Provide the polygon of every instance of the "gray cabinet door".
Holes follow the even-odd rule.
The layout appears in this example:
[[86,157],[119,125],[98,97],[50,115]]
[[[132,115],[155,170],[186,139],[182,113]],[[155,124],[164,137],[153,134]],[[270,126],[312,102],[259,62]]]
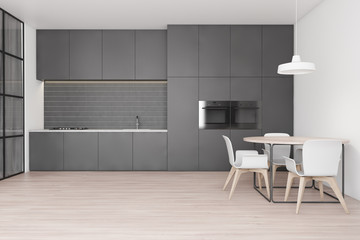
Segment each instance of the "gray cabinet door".
[[262,35],[261,30],[262,30],[261,26],[251,25],[243,25],[241,26],[231,26],[231,76],[261,76],[261,65],[262,45],[262,41],[261,39]]
[[64,165],[63,150],[63,133],[50,133],[30,132],[29,135],[29,140],[30,170],[33,171],[43,170],[48,171],[54,170],[55,171],[63,170]]
[[37,30],[36,42],[37,80],[68,80],[69,78],[69,38],[69,31],[61,30]]
[[64,170],[98,170],[98,133],[82,132],[84,133],[64,133]]
[[229,160],[226,145],[222,135],[230,137],[230,130],[199,130],[199,170],[222,171],[229,170],[231,166]]
[[293,134],[293,80],[292,76],[287,78],[263,78],[263,95],[262,118],[263,116],[262,124],[263,130],[262,134],[270,132],[282,132],[287,133],[291,135]]
[[167,112],[168,116],[168,170],[177,171],[183,171],[198,170],[198,128],[199,123],[198,116],[198,78],[168,78],[168,108]]
[[90,80],[93,79],[98,80],[102,78],[102,30],[70,30],[70,79],[73,80],[80,79],[78,80],[86,79]]
[[230,100],[230,78],[199,78],[199,100]]
[[167,50],[168,76],[171,77],[198,77],[198,43],[199,45],[198,36],[198,25],[169,25],[167,31],[167,42],[168,46]]
[[239,150],[251,150],[255,149],[259,151],[259,154],[263,154],[263,152],[261,150],[262,146],[260,144],[256,144],[250,143],[243,141],[244,136],[245,137],[256,136],[261,136],[262,134],[261,130],[236,130],[232,129],[231,132],[231,139],[234,151]]
[[248,101],[261,100],[262,89],[261,84],[261,78],[257,78],[253,77],[255,78],[231,78],[231,100],[238,101]]
[[230,76],[230,26],[214,26],[211,25],[207,26],[199,26],[199,77],[226,77]]
[[135,77],[137,79],[145,79],[163,80],[167,78],[167,59],[166,61],[167,53],[167,46],[166,41],[167,39],[166,30],[136,30],[135,51],[136,66]]
[[167,170],[167,133],[151,133],[146,132],[142,133],[133,133],[133,170]]
[[99,135],[99,170],[132,170],[132,150],[133,152],[132,144],[133,138],[131,133],[110,133],[100,132]]
[[103,40],[102,44],[103,50],[103,65],[102,78],[106,80],[111,79],[109,80],[130,79],[135,79],[135,31],[127,30],[103,30]]
[[291,62],[292,57],[293,53],[293,25],[279,25],[275,26],[271,25],[264,25],[263,28],[263,55],[262,72],[263,76],[285,76],[277,74],[278,65],[284,63]]

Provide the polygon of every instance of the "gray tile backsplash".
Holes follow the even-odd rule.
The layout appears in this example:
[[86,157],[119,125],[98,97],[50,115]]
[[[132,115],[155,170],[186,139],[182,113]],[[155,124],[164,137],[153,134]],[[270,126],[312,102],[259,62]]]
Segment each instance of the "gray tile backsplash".
[[140,128],[145,129],[167,129],[167,82],[118,82],[55,82],[45,82],[44,89],[44,124],[46,129],[57,127],[84,127],[96,129],[118,129],[135,128],[135,117],[139,115]]

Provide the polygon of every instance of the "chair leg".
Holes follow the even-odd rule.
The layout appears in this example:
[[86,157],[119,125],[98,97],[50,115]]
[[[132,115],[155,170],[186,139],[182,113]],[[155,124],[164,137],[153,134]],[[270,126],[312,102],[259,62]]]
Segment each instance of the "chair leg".
[[[262,176],[263,174],[264,179],[267,192],[268,197],[270,198],[270,190],[269,183],[268,174],[268,170],[266,169],[262,169],[261,172]],[[260,176],[260,173],[259,174]]]
[[298,194],[296,210],[296,214],[300,213],[299,212],[300,206],[302,201],[305,188],[306,182],[310,179],[307,177],[300,177],[300,181]]
[[289,171],[288,176],[286,188],[285,197],[284,196],[284,201],[287,201],[289,196],[290,192],[293,182],[294,178],[299,176],[295,174],[296,173],[290,172]]
[[273,172],[272,178],[273,180],[273,185],[274,187],[275,180],[275,176],[277,169],[279,166],[280,165],[277,165],[273,164],[273,170],[272,168]]
[[229,199],[229,200],[231,199],[237,185],[239,179],[242,173],[242,171],[238,169],[236,169],[235,174],[233,181],[232,187],[230,192]]
[[234,167],[232,167],[227,177],[226,181],[224,185],[223,190],[225,190],[227,186],[230,181],[236,170],[236,168]]
[[261,174],[260,173],[256,173],[259,187],[260,190],[262,190]]
[[297,171],[301,171],[301,166],[302,165],[298,164],[296,166]]
[[349,214],[349,211],[346,204],[341,192],[338,186],[335,178],[333,177],[327,177],[326,179],[328,183],[329,183],[335,194],[339,200],[346,213]]
[[323,183],[322,181],[318,181],[319,186],[320,198],[323,199],[324,199],[324,196]]

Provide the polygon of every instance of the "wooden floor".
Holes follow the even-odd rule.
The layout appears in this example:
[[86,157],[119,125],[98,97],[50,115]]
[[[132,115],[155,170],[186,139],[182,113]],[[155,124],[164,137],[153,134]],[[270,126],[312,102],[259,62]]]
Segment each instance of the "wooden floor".
[[[360,202],[349,197],[345,198],[350,211],[349,215],[345,214],[340,204],[302,204],[299,215],[295,215],[295,204],[279,204],[269,203],[252,188],[252,174],[244,174],[240,180],[232,200],[228,200],[229,188],[225,191],[221,190],[226,178],[227,172],[29,172],[0,182],[0,240],[27,239],[45,240],[56,239],[102,239],[152,239],[161,240],[184,239],[205,240],[252,239],[360,239]],[[313,198],[320,199],[316,190],[306,189],[304,200]],[[285,189],[276,189],[277,200],[282,200]],[[292,189],[292,200],[296,197],[297,189]],[[280,183],[282,176],[276,180]]]

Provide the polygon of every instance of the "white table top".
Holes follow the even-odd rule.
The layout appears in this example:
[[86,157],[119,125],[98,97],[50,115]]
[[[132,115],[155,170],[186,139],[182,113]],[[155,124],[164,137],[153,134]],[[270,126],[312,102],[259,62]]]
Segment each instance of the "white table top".
[[257,143],[277,144],[300,145],[301,145],[305,143],[305,141],[310,140],[338,140],[342,142],[343,144],[348,143],[349,143],[349,139],[333,138],[312,137],[307,137],[287,136],[276,136],[278,137],[272,136],[274,137],[266,136],[268,137],[262,136],[254,136],[252,137],[246,137],[242,139],[246,142]]

